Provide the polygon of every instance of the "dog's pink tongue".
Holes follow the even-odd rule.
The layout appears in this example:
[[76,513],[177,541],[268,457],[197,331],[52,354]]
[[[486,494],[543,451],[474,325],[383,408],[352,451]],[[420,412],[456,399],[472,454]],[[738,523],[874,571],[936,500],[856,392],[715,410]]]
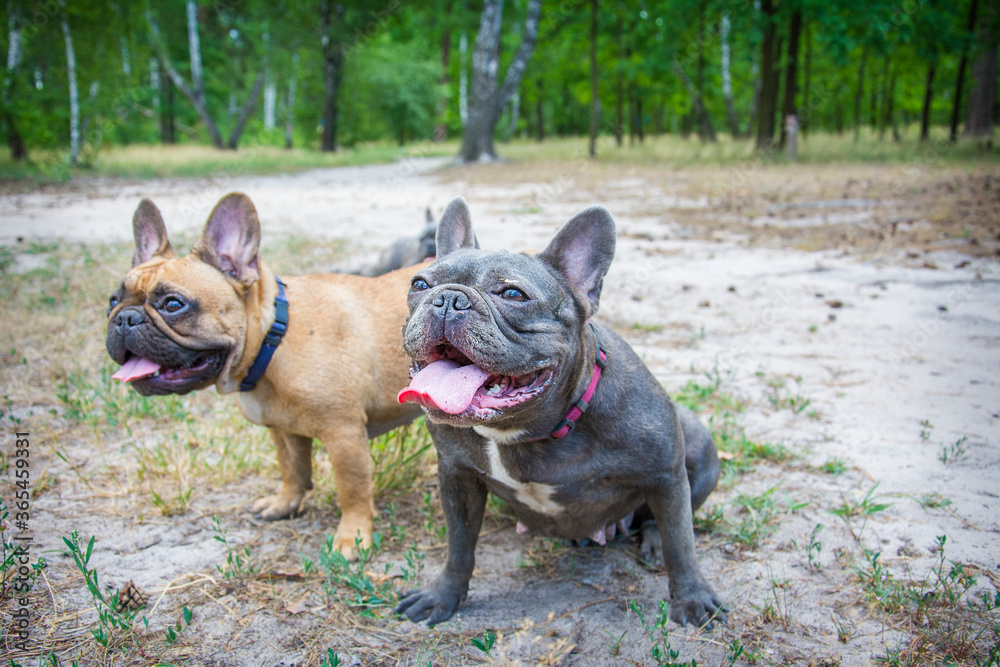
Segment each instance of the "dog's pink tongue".
[[161,367],[159,364],[141,357],[134,356],[127,361],[121,367],[112,377],[122,382],[128,382],[155,374]]
[[470,406],[477,391],[491,374],[475,365],[461,366],[452,360],[439,360],[428,365],[413,378],[410,385],[399,393],[398,398],[399,403],[416,402],[422,405],[437,408],[449,414],[460,414]]

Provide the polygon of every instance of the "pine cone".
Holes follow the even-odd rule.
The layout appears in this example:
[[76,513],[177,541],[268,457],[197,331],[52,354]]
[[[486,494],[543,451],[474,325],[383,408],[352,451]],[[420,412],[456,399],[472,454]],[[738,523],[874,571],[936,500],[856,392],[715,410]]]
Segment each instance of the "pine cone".
[[135,611],[144,607],[148,601],[148,595],[143,592],[131,579],[119,592],[116,608],[116,611],[120,613],[126,610]]

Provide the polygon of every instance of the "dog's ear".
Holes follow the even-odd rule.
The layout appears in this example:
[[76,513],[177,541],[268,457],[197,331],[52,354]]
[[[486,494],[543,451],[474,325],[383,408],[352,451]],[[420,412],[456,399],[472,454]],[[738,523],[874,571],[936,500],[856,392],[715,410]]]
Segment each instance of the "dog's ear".
[[143,263],[157,256],[165,258],[171,258],[176,256],[169,241],[161,213],[150,199],[142,199],[133,216],[133,230],[136,247],[133,257],[133,267]]
[[608,211],[601,207],[592,207],[580,212],[562,227],[548,246],[538,257],[554,268],[566,279],[567,283],[585,299],[589,317],[597,312],[604,277],[609,268],[615,252],[616,234],[614,220]]
[[260,278],[259,246],[260,242],[260,226],[255,208],[249,197],[242,193],[230,193],[219,201],[211,213],[200,238],[192,251],[204,261],[246,286],[250,285]]
[[471,214],[467,204],[463,197],[458,197],[451,201],[445,210],[437,227],[436,238],[437,257],[441,258],[454,251],[463,248],[479,248],[479,244],[472,227]]

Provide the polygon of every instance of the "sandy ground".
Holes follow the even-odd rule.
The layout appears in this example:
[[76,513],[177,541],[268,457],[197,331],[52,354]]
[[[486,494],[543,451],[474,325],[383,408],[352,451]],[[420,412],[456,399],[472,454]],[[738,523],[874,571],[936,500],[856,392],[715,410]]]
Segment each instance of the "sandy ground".
[[[901,627],[872,610],[853,571],[864,564],[863,548],[879,551],[896,577],[924,577],[936,561],[936,536],[947,535],[947,558],[980,575],[979,587],[991,592],[1000,578],[1000,280],[996,170],[900,172],[888,168],[759,170],[740,180],[700,172],[660,174],[651,169],[595,169],[580,163],[556,167],[496,165],[469,170],[447,167],[439,160],[415,159],[393,165],[324,170],[288,176],[95,183],[71,191],[0,196],[0,243],[15,248],[33,241],[129,241],[131,215],[140,197],[149,196],[161,207],[171,234],[193,238],[216,200],[231,189],[249,193],[259,210],[264,245],[283,234],[346,242],[349,266],[369,260],[391,239],[420,229],[425,206],[437,213],[458,193],[468,199],[483,247],[538,251],[573,212],[591,204],[605,205],[616,219],[620,241],[597,316],[617,326],[669,390],[718,375],[723,389],[746,404],[740,421],[752,441],[781,443],[797,456],[790,463],[761,463],[708,500],[738,518],[735,498],[770,491],[781,510],[773,531],[756,550],[734,545],[718,535],[698,534],[700,568],[732,609],[730,625],[714,632],[669,628],[681,660],[725,665],[734,640],[747,648],[736,664],[866,664],[907,642]],[[495,664],[652,664],[646,634],[625,600],[637,599],[651,609],[667,590],[663,576],[636,563],[633,543],[574,549],[516,533],[509,520],[487,530],[479,545],[476,575],[458,618],[434,631],[392,619],[345,633],[302,588],[303,607],[291,611],[216,592],[182,643],[195,665],[316,665],[318,641],[334,647],[349,664],[484,664],[467,637],[498,629]],[[246,486],[203,490],[189,516],[137,520],[127,506],[81,520],[92,495],[68,480],[36,500],[36,530],[50,547],[71,526],[103,537],[93,560],[118,585],[130,578],[152,590],[190,571],[210,571],[224,556],[204,517],[216,512],[234,517],[230,535],[281,556],[316,544],[303,536],[331,530],[337,524],[317,495],[305,517],[264,526],[243,515]],[[830,511],[847,503],[859,504],[877,483],[873,496],[889,507],[848,524]],[[819,569],[808,566],[806,546],[817,523]],[[891,183],[910,177],[918,195],[893,197]],[[64,613],[83,598],[65,586],[56,608]],[[425,580],[443,563],[443,550],[429,548]],[[925,508],[918,500],[933,493],[952,501],[947,507]],[[36,256],[19,253],[11,271],[29,270]],[[837,459],[846,472],[826,475],[818,467]],[[78,463],[95,454],[83,443],[73,452]],[[69,475],[67,465],[49,456],[53,473]],[[163,608],[190,598],[166,594]],[[255,480],[260,492],[277,481]],[[936,194],[941,181],[959,185]],[[934,207],[913,202],[931,196]]]

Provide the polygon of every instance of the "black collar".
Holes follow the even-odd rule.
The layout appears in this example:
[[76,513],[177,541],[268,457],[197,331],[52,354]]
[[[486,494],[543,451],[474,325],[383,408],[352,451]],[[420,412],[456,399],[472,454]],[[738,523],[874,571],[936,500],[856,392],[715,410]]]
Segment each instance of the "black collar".
[[289,320],[288,313],[288,302],[285,297],[284,284],[277,276],[275,277],[278,287],[278,292],[275,298],[275,320],[265,337],[264,341],[256,358],[240,386],[240,392],[252,391],[265,372],[274,353],[286,332]]

